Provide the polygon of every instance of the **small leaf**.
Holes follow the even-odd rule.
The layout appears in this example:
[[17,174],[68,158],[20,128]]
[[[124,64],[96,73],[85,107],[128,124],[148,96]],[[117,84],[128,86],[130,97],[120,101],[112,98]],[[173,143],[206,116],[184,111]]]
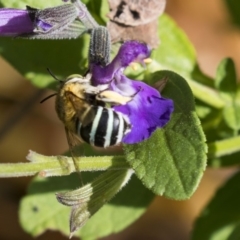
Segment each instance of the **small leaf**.
[[192,240],[213,240],[240,239],[238,238],[234,238],[234,234],[239,233],[240,213],[240,193],[239,195],[240,187],[240,174],[239,172],[234,176],[223,186],[218,190],[214,197],[207,206],[202,212],[200,216],[195,223],[192,235]]
[[233,60],[229,58],[225,58],[227,59],[222,60],[217,69],[215,84],[216,88],[220,91],[220,94],[224,100],[229,101],[231,101],[234,97],[236,93],[237,87],[237,80],[235,66]]
[[[35,178],[32,182],[28,190],[28,195],[22,199],[20,207],[20,221],[24,230],[35,237],[48,229],[58,230],[68,236],[69,236],[69,219],[70,209],[58,203],[54,193],[65,191],[79,187],[79,178],[75,175],[65,177],[54,177],[45,179]],[[108,203],[94,215],[80,231],[75,234],[81,236],[81,239],[97,239],[104,236],[121,231],[133,222],[143,214],[148,204],[150,203],[154,196],[150,191],[145,188],[137,178],[134,175],[131,180],[123,190],[109,203]],[[83,177],[84,182],[88,182],[97,176],[96,174],[88,173],[80,173]]]
[[220,91],[220,95],[222,98],[226,103],[226,104],[223,110],[223,115],[226,122],[229,127],[235,130],[239,130],[240,128],[240,87],[238,86],[237,85],[237,81],[235,68],[233,60],[229,58],[227,58],[222,61],[219,65],[217,71],[215,84],[216,88]]
[[194,192],[198,185],[206,166],[206,150],[205,137],[198,118],[194,109],[194,100],[190,89],[185,80],[175,73],[168,71],[161,71],[154,74],[152,78],[152,82],[161,79],[168,79],[168,82],[163,92],[163,96],[173,99],[175,110],[169,123],[163,128],[156,131],[150,139],[135,145],[124,145],[127,160],[135,171],[138,178],[142,180],[145,186],[157,194],[171,198],[181,200],[189,198]]
[[240,101],[234,101],[236,102],[232,104],[234,105],[228,106],[227,105],[223,112],[224,116],[226,122],[229,127],[235,130],[239,130],[240,128]]

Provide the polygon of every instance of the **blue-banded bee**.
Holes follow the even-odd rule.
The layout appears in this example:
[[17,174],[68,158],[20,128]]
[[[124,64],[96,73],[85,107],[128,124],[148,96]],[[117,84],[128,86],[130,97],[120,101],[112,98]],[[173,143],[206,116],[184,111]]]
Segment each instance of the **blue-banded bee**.
[[76,136],[81,140],[97,147],[107,147],[116,145],[120,143],[125,135],[131,131],[131,127],[124,115],[115,111],[111,108],[105,106],[107,102],[116,104],[126,102],[131,100],[130,98],[121,96],[114,92],[95,87],[90,84],[90,76],[83,77],[79,75],[71,75],[65,81],[61,81],[61,85],[56,98],[56,111],[60,119],[65,126],[70,147],[74,145],[71,139]]

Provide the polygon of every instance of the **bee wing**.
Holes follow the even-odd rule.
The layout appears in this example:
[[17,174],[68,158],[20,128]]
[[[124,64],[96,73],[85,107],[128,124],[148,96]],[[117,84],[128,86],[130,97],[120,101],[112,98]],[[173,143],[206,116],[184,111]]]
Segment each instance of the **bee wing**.
[[94,119],[96,114],[95,112],[95,108],[90,106],[85,113],[83,117],[80,113],[77,112],[77,117],[80,119],[82,126],[85,126],[92,122],[93,122]]
[[[75,169],[79,176],[81,184],[82,183],[83,186],[83,182],[82,177],[81,175],[79,165],[79,157],[84,154],[84,151],[82,143],[84,142],[81,138],[77,131],[74,133],[70,131],[65,127],[65,130],[69,147],[70,153],[72,157]],[[95,116],[94,110],[90,107],[89,106],[89,110],[87,112],[85,117],[83,118],[82,113],[79,109],[79,111],[76,111],[76,116],[80,121],[83,126],[84,126],[92,122]],[[83,120],[81,121],[82,118]]]
[[77,159],[78,158],[80,157],[81,153],[82,152],[83,154],[83,150],[81,151],[78,149],[80,149],[79,145],[80,146],[82,142],[81,142],[80,138],[78,138],[75,134],[70,131],[65,127],[65,130],[68,143],[71,156],[72,156],[73,162],[75,169],[79,176],[81,184],[83,185],[83,182],[82,177],[80,171],[79,165]]

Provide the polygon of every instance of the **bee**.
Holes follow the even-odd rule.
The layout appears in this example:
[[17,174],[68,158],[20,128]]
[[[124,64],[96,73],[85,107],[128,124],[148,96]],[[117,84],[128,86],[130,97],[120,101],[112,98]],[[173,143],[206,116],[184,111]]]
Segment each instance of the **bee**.
[[[80,143],[85,142],[95,146],[104,148],[120,144],[125,135],[131,131],[131,125],[126,117],[122,114],[114,110],[111,106],[119,104],[125,104],[133,98],[129,97],[126,97],[112,91],[106,89],[108,85],[103,85],[100,87],[91,86],[91,73],[83,77],[80,75],[71,75],[64,81],[59,79],[48,69],[47,69],[51,76],[60,83],[58,92],[50,95],[42,100],[41,103],[56,95],[55,108],[58,116],[64,125],[67,139],[75,168],[78,173],[80,172],[75,158],[76,154],[74,154],[74,147],[80,145]],[[82,182],[81,174],[79,174],[81,182]]]
[[56,96],[56,111],[60,120],[62,121],[65,127],[70,147],[74,145],[72,139],[76,137],[81,141],[88,143],[94,146],[106,148],[107,147],[117,145],[121,143],[124,136],[131,131],[131,126],[130,124],[123,114],[115,111],[110,107],[106,107],[107,103],[111,105],[116,104],[122,104],[131,100],[131,98],[122,96],[112,91],[104,90],[105,85],[100,88],[90,85],[91,74],[84,77],[80,75],[71,75],[65,81],[61,81],[59,90]]

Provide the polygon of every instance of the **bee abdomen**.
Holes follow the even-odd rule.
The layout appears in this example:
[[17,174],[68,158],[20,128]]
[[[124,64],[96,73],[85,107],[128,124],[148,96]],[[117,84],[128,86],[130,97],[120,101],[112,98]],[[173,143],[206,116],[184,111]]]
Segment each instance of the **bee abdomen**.
[[79,120],[77,126],[77,134],[86,142],[92,145],[100,147],[106,147],[116,145],[122,141],[122,139],[129,130],[129,126],[128,124],[122,115],[116,112],[112,109],[99,106],[92,106],[92,109],[95,113],[95,117],[91,122],[84,126],[82,124]]

